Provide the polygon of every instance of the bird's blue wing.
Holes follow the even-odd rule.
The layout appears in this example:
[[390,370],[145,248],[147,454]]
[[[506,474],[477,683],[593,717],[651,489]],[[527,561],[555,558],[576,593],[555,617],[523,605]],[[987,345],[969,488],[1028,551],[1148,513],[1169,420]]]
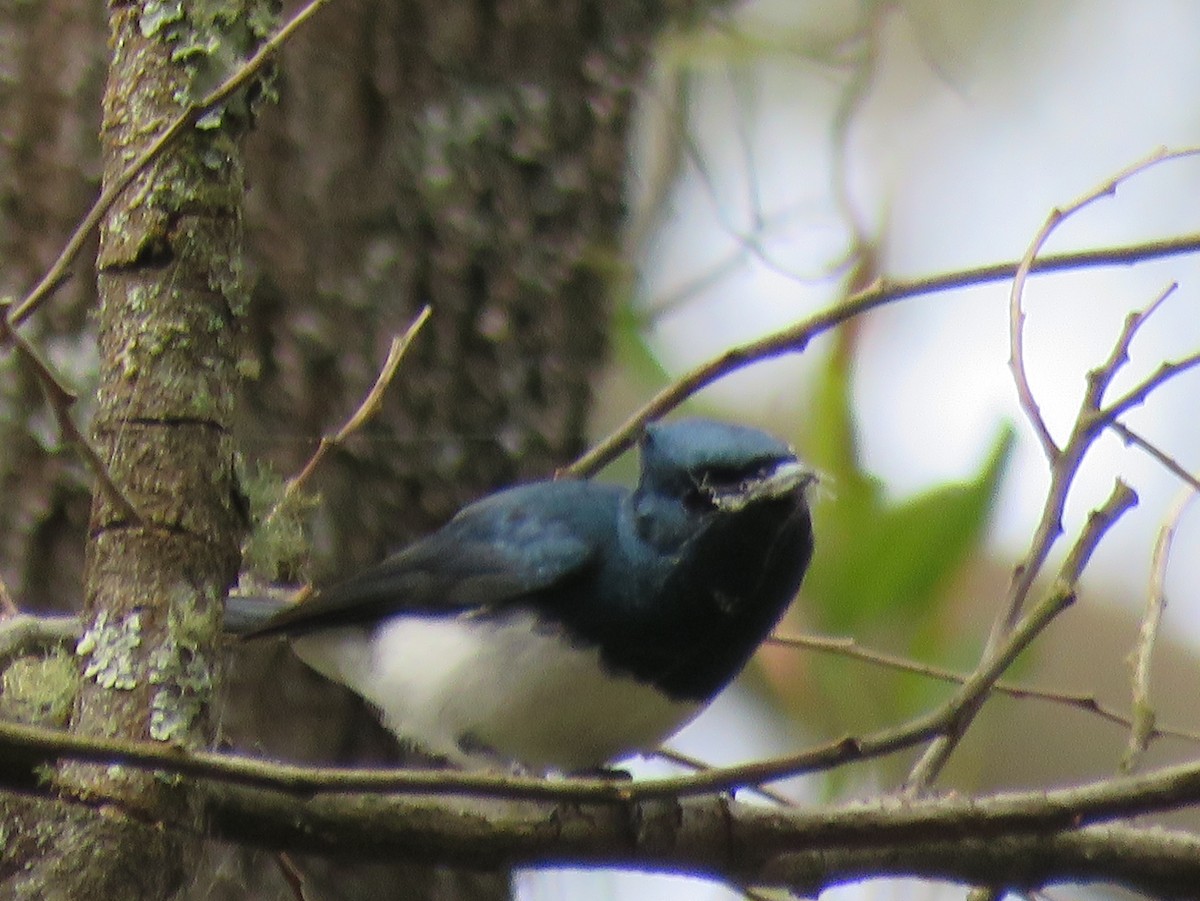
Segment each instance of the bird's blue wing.
[[278,613],[249,635],[299,634],[316,629],[373,622],[398,613],[437,615],[478,608],[498,607],[565,584],[587,573],[601,551],[589,535],[588,523],[610,515],[615,503],[607,491],[584,483],[541,483],[500,493],[464,509],[443,528],[368,569]]

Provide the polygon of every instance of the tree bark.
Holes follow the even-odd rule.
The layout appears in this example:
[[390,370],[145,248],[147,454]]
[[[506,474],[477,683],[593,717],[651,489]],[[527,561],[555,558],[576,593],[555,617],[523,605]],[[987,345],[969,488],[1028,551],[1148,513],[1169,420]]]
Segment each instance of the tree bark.
[[[71,728],[77,732],[206,747],[212,736],[211,706],[224,592],[236,575],[246,517],[235,474],[232,426],[236,380],[236,336],[247,299],[241,277],[243,170],[238,145],[248,114],[232,102],[208,128],[197,130],[134,181],[102,223],[98,265],[99,392],[93,429],[96,448],[127,503],[119,504],[97,489],[88,530],[82,636],[76,650],[82,670]],[[10,892],[18,898],[169,898],[189,879],[201,842],[142,820],[137,810],[159,808],[187,823],[191,799],[169,780],[108,767],[64,766],[53,777],[66,792],[116,796],[122,808],[103,818],[33,806],[16,813],[24,831],[41,839],[25,846],[27,855],[8,860]],[[246,37],[219,20],[122,3],[109,8],[112,55],[104,94],[102,136],[104,182],[111,183],[184,106],[198,72],[196,45],[238,46]]]

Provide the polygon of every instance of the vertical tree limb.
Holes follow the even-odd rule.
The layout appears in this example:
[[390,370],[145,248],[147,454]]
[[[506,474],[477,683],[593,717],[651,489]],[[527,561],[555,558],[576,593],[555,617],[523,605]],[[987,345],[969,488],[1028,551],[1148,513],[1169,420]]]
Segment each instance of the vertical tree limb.
[[[133,181],[102,223],[98,263],[100,380],[93,441],[114,482],[140,513],[137,520],[101,490],[93,498],[87,553],[83,636],[77,648],[82,679],[71,726],[75,732],[203,746],[212,738],[209,715],[223,592],[236,575],[245,517],[236,480],[232,437],[238,329],[245,302],[241,263],[243,175],[238,143],[250,118],[246,103],[235,99]],[[167,898],[189,878],[199,843],[163,832],[127,812],[160,805],[188,821],[192,802],[172,781],[118,769],[73,764],[52,777],[74,791],[116,793],[126,812],[100,818],[48,807],[28,813],[39,818],[39,839],[24,848],[30,864],[10,881],[16,897],[73,898]],[[271,19],[250,2],[225,10],[114,3],[109,9],[112,55],[104,96],[101,135],[105,183],[111,183],[189,102],[210,70],[245,55]]]

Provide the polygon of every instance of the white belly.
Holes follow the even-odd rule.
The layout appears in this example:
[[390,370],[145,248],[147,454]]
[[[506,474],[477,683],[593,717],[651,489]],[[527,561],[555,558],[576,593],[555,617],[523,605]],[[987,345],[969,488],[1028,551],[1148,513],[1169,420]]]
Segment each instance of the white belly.
[[646,684],[603,670],[596,650],[567,647],[560,637],[536,629],[534,616],[522,613],[507,619],[398,617],[372,631],[355,626],[294,638],[296,655],[320,673],[351,688],[379,708],[384,724],[399,737],[468,767],[500,757],[539,770],[573,771],[603,764],[639,750],[650,750],[696,715],[701,705],[671,701]]

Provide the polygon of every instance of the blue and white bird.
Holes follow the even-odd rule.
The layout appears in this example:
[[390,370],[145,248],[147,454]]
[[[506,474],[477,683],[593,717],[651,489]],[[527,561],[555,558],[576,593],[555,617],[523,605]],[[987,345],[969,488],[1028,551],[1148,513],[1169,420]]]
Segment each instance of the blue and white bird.
[[367,699],[395,735],[459,766],[517,764],[534,771],[580,771],[655,747],[697,714],[736,676],[785,611],[800,585],[814,548],[806,490],[816,479],[787,445],[762,431],[708,420],[649,425],[641,440],[641,480],[634,491],[590,481],[542,481],[505,490],[465,507],[445,526],[373,567],[279,612],[248,636],[285,635],[304,663]]

